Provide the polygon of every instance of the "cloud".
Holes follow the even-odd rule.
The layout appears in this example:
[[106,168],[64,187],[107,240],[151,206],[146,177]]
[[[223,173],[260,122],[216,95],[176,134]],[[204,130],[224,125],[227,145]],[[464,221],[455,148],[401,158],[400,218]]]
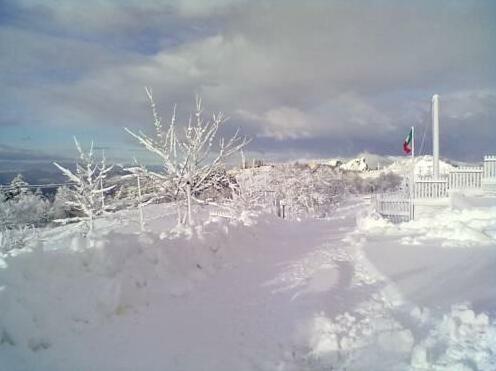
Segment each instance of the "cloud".
[[482,89],[480,90],[463,90],[448,94],[442,98],[443,116],[448,118],[461,121],[475,119],[483,119],[496,115],[496,89]]
[[237,113],[241,119],[255,124],[257,136],[271,138],[279,140],[330,137],[339,137],[352,136],[357,139],[374,138],[377,134],[381,135],[394,129],[392,118],[380,110],[366,99],[355,94],[347,93],[337,96],[316,106],[312,106],[305,111],[287,106],[276,107],[268,110],[261,115],[251,112],[240,110]]
[[277,107],[266,112],[262,117],[255,114],[251,114],[245,111],[237,111],[241,116],[249,120],[253,120],[259,124],[260,128],[258,135],[260,137],[268,137],[280,140],[310,137],[311,121],[303,111],[290,107]]
[[[274,142],[284,143],[279,150],[322,151],[330,142],[334,151],[373,149],[384,152],[394,151],[394,144],[412,124],[423,125],[429,120],[430,98],[433,93],[442,94],[442,125],[466,136],[466,142],[444,146],[447,154],[465,156],[468,147],[489,138],[496,143],[496,135],[489,130],[494,120],[494,93],[496,89],[495,4],[489,1],[428,1],[406,2],[380,0],[366,3],[354,0],[343,2],[256,1],[218,0],[211,2],[192,1],[65,1],[5,1],[8,16],[0,26],[0,69],[11,72],[0,78],[5,87],[0,94],[1,122],[32,122],[37,125],[59,125],[65,128],[86,126],[95,130],[102,125],[119,129],[123,126],[147,128],[151,119],[144,98],[143,85],[152,85],[162,114],[167,117],[173,104],[178,103],[180,116],[186,119],[195,93],[202,94],[209,111],[224,110],[247,134],[259,138],[260,146],[279,148]],[[476,126],[469,132],[464,131],[468,124]]]

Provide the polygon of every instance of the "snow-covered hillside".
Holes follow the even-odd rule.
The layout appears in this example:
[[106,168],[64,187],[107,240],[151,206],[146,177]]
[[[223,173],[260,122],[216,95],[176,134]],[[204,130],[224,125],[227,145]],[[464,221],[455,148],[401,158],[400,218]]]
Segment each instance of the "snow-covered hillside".
[[[412,160],[410,156],[384,156],[367,153],[362,153],[353,158],[345,159],[337,159],[339,158],[299,161],[300,163],[321,164],[347,171],[356,172],[365,177],[375,177],[382,173],[392,172],[401,175],[410,174],[412,167]],[[432,155],[415,156],[415,172],[417,176],[427,176],[432,174]],[[458,166],[475,166],[478,164],[451,161],[440,159],[440,174],[445,175]]]
[[[370,210],[367,198],[351,198],[341,203],[332,215],[324,219],[284,220],[265,213],[245,214],[240,220],[218,215],[192,229],[176,229],[173,209],[158,205],[146,206],[147,232],[139,233],[136,211],[124,211],[96,220],[94,234],[83,238],[74,224],[44,231],[40,241],[23,250],[14,250],[0,258],[0,370],[213,370],[217,371],[248,370],[491,370],[496,369],[496,299],[494,268],[496,264],[495,209],[489,205],[455,210],[450,231],[438,222],[446,219],[441,214],[434,224],[415,222],[395,226],[377,218]],[[208,215],[210,208],[200,208],[196,212]]]
[[340,164],[340,169],[348,171],[355,171],[362,172],[368,170],[369,168],[366,161],[364,157],[360,157],[360,158],[353,159],[348,161],[341,165]]
[[[427,155],[425,156],[421,156],[415,157],[414,161],[415,165],[415,175],[420,177],[425,176],[432,176],[432,171],[433,163],[432,156]],[[410,158],[401,158],[385,168],[384,170],[394,172],[400,174],[407,174],[412,171],[412,162]],[[440,175],[446,175],[456,167],[451,164],[443,160],[439,160],[439,169]]]

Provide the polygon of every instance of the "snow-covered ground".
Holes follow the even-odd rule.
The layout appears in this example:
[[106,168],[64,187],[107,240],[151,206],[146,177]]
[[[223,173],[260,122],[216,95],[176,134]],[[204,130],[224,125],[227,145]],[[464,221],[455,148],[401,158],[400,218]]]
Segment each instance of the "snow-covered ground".
[[173,211],[159,204],[146,207],[147,232],[139,234],[136,212],[124,211],[98,221],[93,237],[82,237],[72,224],[43,232],[41,241],[22,251],[0,258],[0,370],[207,370],[224,371],[241,370],[496,370],[496,262],[495,207],[490,205],[459,207],[426,222],[418,221],[397,225],[388,224],[371,213],[368,199],[354,198],[342,203],[331,217],[325,219],[283,220],[267,214],[247,215],[240,222],[218,217],[192,231],[170,229],[175,223]]

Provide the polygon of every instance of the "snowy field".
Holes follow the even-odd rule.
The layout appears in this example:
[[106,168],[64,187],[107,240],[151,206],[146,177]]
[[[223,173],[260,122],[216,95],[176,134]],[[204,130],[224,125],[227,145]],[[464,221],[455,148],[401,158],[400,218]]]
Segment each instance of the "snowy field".
[[496,371],[496,0],[372,1],[225,0],[0,0],[0,68],[3,72],[0,109],[0,371]]
[[126,211],[98,220],[93,237],[82,237],[73,224],[42,232],[42,241],[3,257],[0,262],[0,369],[5,371],[40,370],[336,370],[496,370],[496,240],[496,209],[492,206],[455,210],[429,223],[422,220],[395,226],[379,219],[370,211],[369,199],[353,198],[341,204],[332,216],[325,219],[283,220],[268,214],[253,215],[232,223],[221,217],[213,218],[189,234],[187,230],[163,231],[174,225],[174,212],[161,205],[150,205],[145,210],[148,220],[147,232],[139,234],[135,212]]

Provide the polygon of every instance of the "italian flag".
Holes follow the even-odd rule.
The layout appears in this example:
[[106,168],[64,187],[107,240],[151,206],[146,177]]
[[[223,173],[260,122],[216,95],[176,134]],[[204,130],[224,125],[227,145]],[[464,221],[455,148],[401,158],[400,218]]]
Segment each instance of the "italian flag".
[[412,151],[413,133],[413,129],[414,128],[410,129],[408,136],[405,139],[403,145],[403,149],[406,154],[410,154]]

